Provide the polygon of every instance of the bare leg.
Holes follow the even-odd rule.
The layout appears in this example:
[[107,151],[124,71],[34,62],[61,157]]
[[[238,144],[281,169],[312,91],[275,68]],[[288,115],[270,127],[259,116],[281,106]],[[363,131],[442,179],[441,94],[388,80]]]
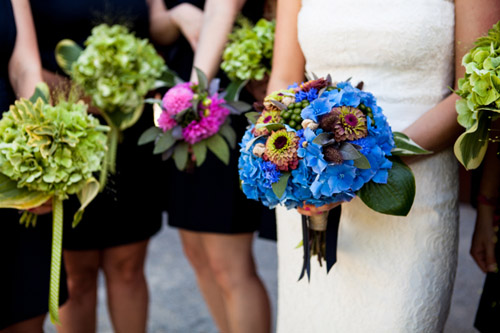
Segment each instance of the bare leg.
[[45,314],[17,323],[12,325],[0,331],[0,333],[43,333],[43,325],[45,317]]
[[111,319],[115,332],[125,333],[129,332],[136,333],[146,332],[146,325],[148,309],[148,291],[147,284],[144,273],[144,266],[147,250],[148,240],[110,248],[103,250],[102,261],[102,267],[106,277],[106,282],[108,298],[108,305]]
[[259,332],[264,333],[270,331],[270,306],[266,291],[256,271],[252,253],[253,233],[231,235],[204,233],[202,237],[212,270],[219,286],[225,303],[230,332],[234,333],[241,332],[250,333]]
[[73,251],[64,250],[65,267],[67,272],[67,277],[69,297],[67,302],[60,308],[60,314],[61,326],[58,326],[58,332],[63,333],[96,332],[96,316],[97,294],[97,276],[100,260],[100,255],[98,250]]
[[203,246],[202,237],[205,233],[194,232],[183,230],[179,230],[183,246],[184,252],[195,272],[199,288],[202,294],[212,316],[220,332],[226,333],[229,332],[229,328],[226,313],[225,305],[220,288],[216,281],[210,266],[206,251]]

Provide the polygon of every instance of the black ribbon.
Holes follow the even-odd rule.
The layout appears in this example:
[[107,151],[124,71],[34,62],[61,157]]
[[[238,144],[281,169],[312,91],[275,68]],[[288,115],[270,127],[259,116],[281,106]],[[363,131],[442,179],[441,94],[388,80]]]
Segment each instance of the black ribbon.
[[310,252],[309,235],[309,231],[307,217],[304,215],[302,215],[302,222],[303,244],[303,265],[301,273],[299,277],[299,282],[303,277],[307,271],[308,281],[310,281]]
[[326,232],[326,252],[327,274],[333,266],[337,260],[337,254],[338,232],[339,228],[341,207],[339,206],[330,211],[328,217],[328,222]]

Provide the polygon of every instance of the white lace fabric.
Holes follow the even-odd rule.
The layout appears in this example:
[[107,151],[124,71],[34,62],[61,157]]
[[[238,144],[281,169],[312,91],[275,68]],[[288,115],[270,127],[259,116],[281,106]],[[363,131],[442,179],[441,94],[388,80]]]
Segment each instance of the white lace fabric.
[[[306,278],[297,283],[302,261],[302,249],[295,249],[301,238],[300,214],[282,208],[278,209],[278,243],[279,275],[278,332],[441,332],[448,313],[456,266],[458,210],[457,197],[457,165],[451,151],[445,151],[411,165],[416,179],[417,192],[412,210],[407,217],[396,217],[379,214],[370,210],[358,199],[343,205],[338,244],[338,261],[329,274],[312,259],[312,278],[309,284]],[[306,70],[320,76],[331,74],[334,80],[341,81],[350,77],[354,84],[363,80],[364,90],[373,92],[394,130],[402,130],[449,94],[453,76],[454,3],[446,0],[379,0],[303,0],[298,25],[299,42],[306,58]]]

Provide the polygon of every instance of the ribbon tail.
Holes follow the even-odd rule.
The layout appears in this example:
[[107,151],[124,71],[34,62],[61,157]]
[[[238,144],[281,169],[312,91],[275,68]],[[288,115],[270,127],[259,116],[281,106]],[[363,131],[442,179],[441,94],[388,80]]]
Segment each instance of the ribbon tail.
[[310,280],[310,249],[309,234],[309,230],[306,216],[302,215],[302,222],[303,244],[303,265],[301,273],[299,277],[299,282],[307,272],[308,280],[309,282]]
[[340,213],[341,209],[340,206],[330,211],[328,218],[328,222],[326,232],[326,252],[327,274],[333,266],[337,260],[337,252],[338,234],[340,219]]
[[53,222],[52,245],[50,276],[49,299],[49,312],[52,323],[55,324],[60,325],[59,315],[58,311],[59,307],[59,296],[60,274],[61,268],[62,246],[63,222],[63,201],[55,196],[53,198]]

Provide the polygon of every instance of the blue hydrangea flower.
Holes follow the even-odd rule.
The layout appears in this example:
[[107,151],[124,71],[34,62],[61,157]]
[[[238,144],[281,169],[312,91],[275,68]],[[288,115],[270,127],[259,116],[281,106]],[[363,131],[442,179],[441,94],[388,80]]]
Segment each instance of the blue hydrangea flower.
[[261,169],[264,175],[265,180],[266,180],[263,184],[264,187],[268,188],[272,188],[272,184],[278,182],[280,178],[281,174],[276,165],[273,163],[269,161],[263,161],[262,159],[261,164]]
[[305,108],[301,111],[301,115],[302,119],[310,119],[316,122],[318,122],[318,116],[326,114],[330,112],[333,106],[327,98],[322,97],[317,99],[312,102]]

